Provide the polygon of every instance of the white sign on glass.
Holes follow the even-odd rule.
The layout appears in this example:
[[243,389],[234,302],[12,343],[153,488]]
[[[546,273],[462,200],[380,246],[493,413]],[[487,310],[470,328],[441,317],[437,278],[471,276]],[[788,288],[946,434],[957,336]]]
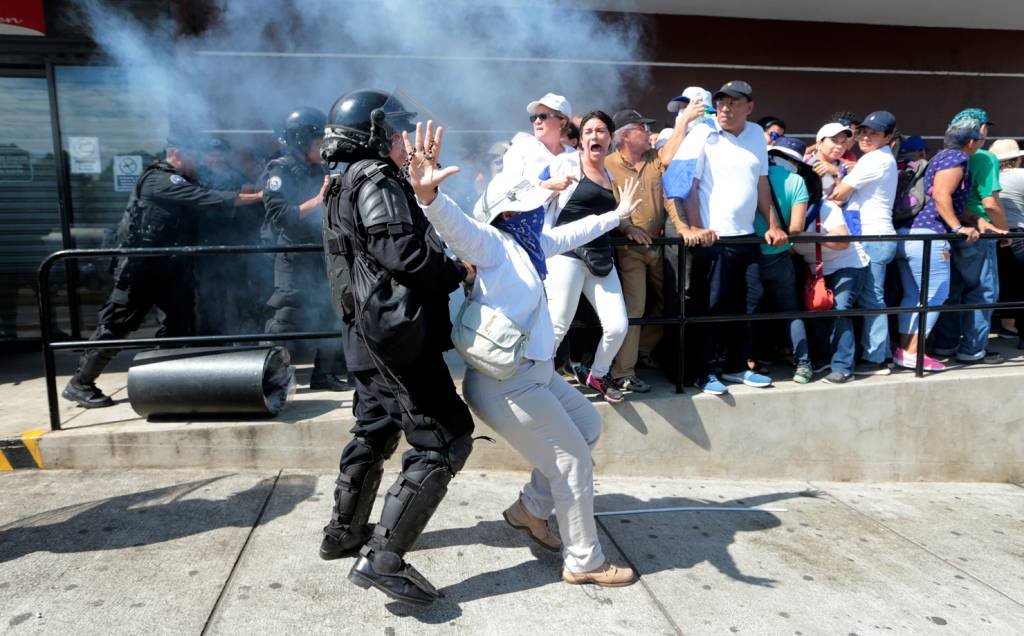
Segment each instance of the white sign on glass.
[[97,174],[101,173],[100,147],[98,137],[90,137],[72,136],[67,138],[71,174]]

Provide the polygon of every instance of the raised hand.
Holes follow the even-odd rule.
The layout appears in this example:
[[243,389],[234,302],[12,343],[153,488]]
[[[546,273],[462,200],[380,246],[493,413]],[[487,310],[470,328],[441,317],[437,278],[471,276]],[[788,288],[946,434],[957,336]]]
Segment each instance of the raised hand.
[[643,199],[635,198],[639,185],[639,180],[635,178],[627,179],[619,191],[620,196],[619,200],[619,204],[616,210],[621,221],[628,221],[635,210]]
[[424,204],[429,204],[435,199],[438,185],[451,175],[461,171],[457,166],[451,166],[441,169],[438,161],[441,151],[443,135],[443,127],[435,128],[431,119],[426,125],[425,132],[422,122],[417,123],[414,144],[406,131],[402,131],[402,137],[408,156],[408,169],[409,179],[418,199]]

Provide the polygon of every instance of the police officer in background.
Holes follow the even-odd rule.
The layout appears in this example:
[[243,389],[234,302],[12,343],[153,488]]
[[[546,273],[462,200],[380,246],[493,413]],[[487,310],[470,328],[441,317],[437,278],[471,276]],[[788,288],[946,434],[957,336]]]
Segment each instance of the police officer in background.
[[[448,489],[447,485],[465,463],[472,449],[473,419],[458,395],[441,352],[451,348],[448,296],[467,277],[467,268],[445,256],[442,245],[416,202],[412,189],[399,167],[407,162],[400,131],[413,129],[410,114],[397,99],[377,90],[358,90],[341,97],[332,108],[322,147],[324,161],[349,163],[344,175],[334,176],[325,201],[324,244],[333,299],[342,316],[345,352],[356,385],[354,437],[342,451],[331,520],[325,528],[319,555],[326,560],[359,553],[348,578],[362,588],[375,587],[394,599],[422,606],[430,605],[440,593],[402,557],[411,549]],[[354,289],[356,249],[376,269],[413,292],[409,316],[421,312],[426,326],[413,358],[400,368],[389,367],[388,360],[406,352],[370,349]],[[395,451],[402,431],[411,447],[402,457],[402,472],[385,497],[379,521],[371,534],[367,523],[383,473],[383,462]]]
[[[269,162],[259,180],[263,188],[263,199],[266,215],[262,232],[264,239],[276,245],[286,246],[321,242],[321,204],[328,177],[319,155],[326,115],[314,108],[305,107],[294,110],[286,119],[279,139],[283,155]],[[274,257],[274,291],[267,303],[273,313],[265,328],[266,333],[279,333],[338,329],[338,322],[331,306],[322,255],[315,253],[279,253]],[[343,391],[351,388],[343,378],[346,372],[341,343],[336,341],[323,341],[316,347],[310,389]],[[287,344],[294,358],[298,344],[293,341]]]
[[[237,207],[260,203],[263,194],[210,190],[193,182],[197,171],[198,151],[187,140],[169,140],[164,159],[147,167],[136,184],[118,229],[115,243],[117,247],[166,247],[197,244],[197,231],[201,215],[226,213]],[[177,256],[157,257],[117,257],[114,272],[114,287],[109,297],[99,310],[97,327],[90,339],[95,341],[121,339],[137,329],[152,308],[156,307],[164,314],[156,337],[176,337],[194,335],[195,286],[191,259]],[[95,385],[96,380],[117,352],[112,349],[88,349],[81,357],[76,371],[61,395],[87,409],[111,406],[114,402]]]
[[[231,255],[210,255],[196,259],[198,333],[202,335],[256,333],[263,330],[267,317],[262,301],[270,295],[271,279],[267,254],[235,254]],[[246,208],[219,215],[204,215],[200,217],[199,234],[200,243],[207,246],[259,244],[263,216],[252,209]],[[253,181],[231,164],[232,148],[226,140],[213,136],[206,143],[196,179],[200,185],[215,190],[242,192],[255,192]]]

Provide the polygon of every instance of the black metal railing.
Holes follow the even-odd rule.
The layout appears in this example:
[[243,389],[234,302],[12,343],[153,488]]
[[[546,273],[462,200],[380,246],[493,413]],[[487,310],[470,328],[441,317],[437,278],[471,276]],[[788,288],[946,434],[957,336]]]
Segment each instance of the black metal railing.
[[[58,251],[45,258],[38,269],[39,315],[50,426],[52,430],[61,430],[54,352],[95,348],[143,348],[156,346],[208,345],[251,342],[333,338],[342,336],[341,331],[322,331],[139,338],[133,339],[52,341],[52,310],[49,289],[49,273],[59,261],[124,256],[143,257],[302,252],[323,252],[320,243],[291,246],[201,246],[134,248],[80,249]],[[929,306],[927,297],[931,250],[933,242],[965,240],[962,234],[915,234],[909,235],[834,236],[798,235],[790,237],[791,243],[923,241],[923,256],[921,293],[918,306],[814,312],[807,311],[720,315],[686,316],[686,253],[688,249],[678,237],[653,239],[654,245],[679,247],[676,266],[676,285],[679,301],[678,316],[630,319],[630,325],[650,325],[675,326],[678,330],[677,363],[675,385],[677,394],[683,391],[685,335],[686,325],[693,324],[858,316],[887,315],[917,313],[919,332],[929,312],[964,311],[982,309],[1024,309],[1024,302]],[[760,244],[763,240],[751,236],[719,238],[720,244]],[[924,341],[919,337],[915,372],[918,377],[924,376]],[[1008,235],[982,235],[981,240],[1024,239],[1024,232],[1015,232]],[[614,245],[634,245],[626,239],[613,238]]]

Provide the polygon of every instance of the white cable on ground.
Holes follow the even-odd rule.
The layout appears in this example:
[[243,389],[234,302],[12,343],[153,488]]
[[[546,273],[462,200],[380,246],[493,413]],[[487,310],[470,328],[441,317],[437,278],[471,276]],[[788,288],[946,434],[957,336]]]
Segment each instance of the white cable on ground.
[[704,507],[679,507],[657,508],[599,512],[595,513],[594,517],[611,516],[618,516],[638,514],[663,513],[668,512],[765,512],[769,513],[782,512],[788,512],[788,509],[776,508],[723,507],[708,506]]

